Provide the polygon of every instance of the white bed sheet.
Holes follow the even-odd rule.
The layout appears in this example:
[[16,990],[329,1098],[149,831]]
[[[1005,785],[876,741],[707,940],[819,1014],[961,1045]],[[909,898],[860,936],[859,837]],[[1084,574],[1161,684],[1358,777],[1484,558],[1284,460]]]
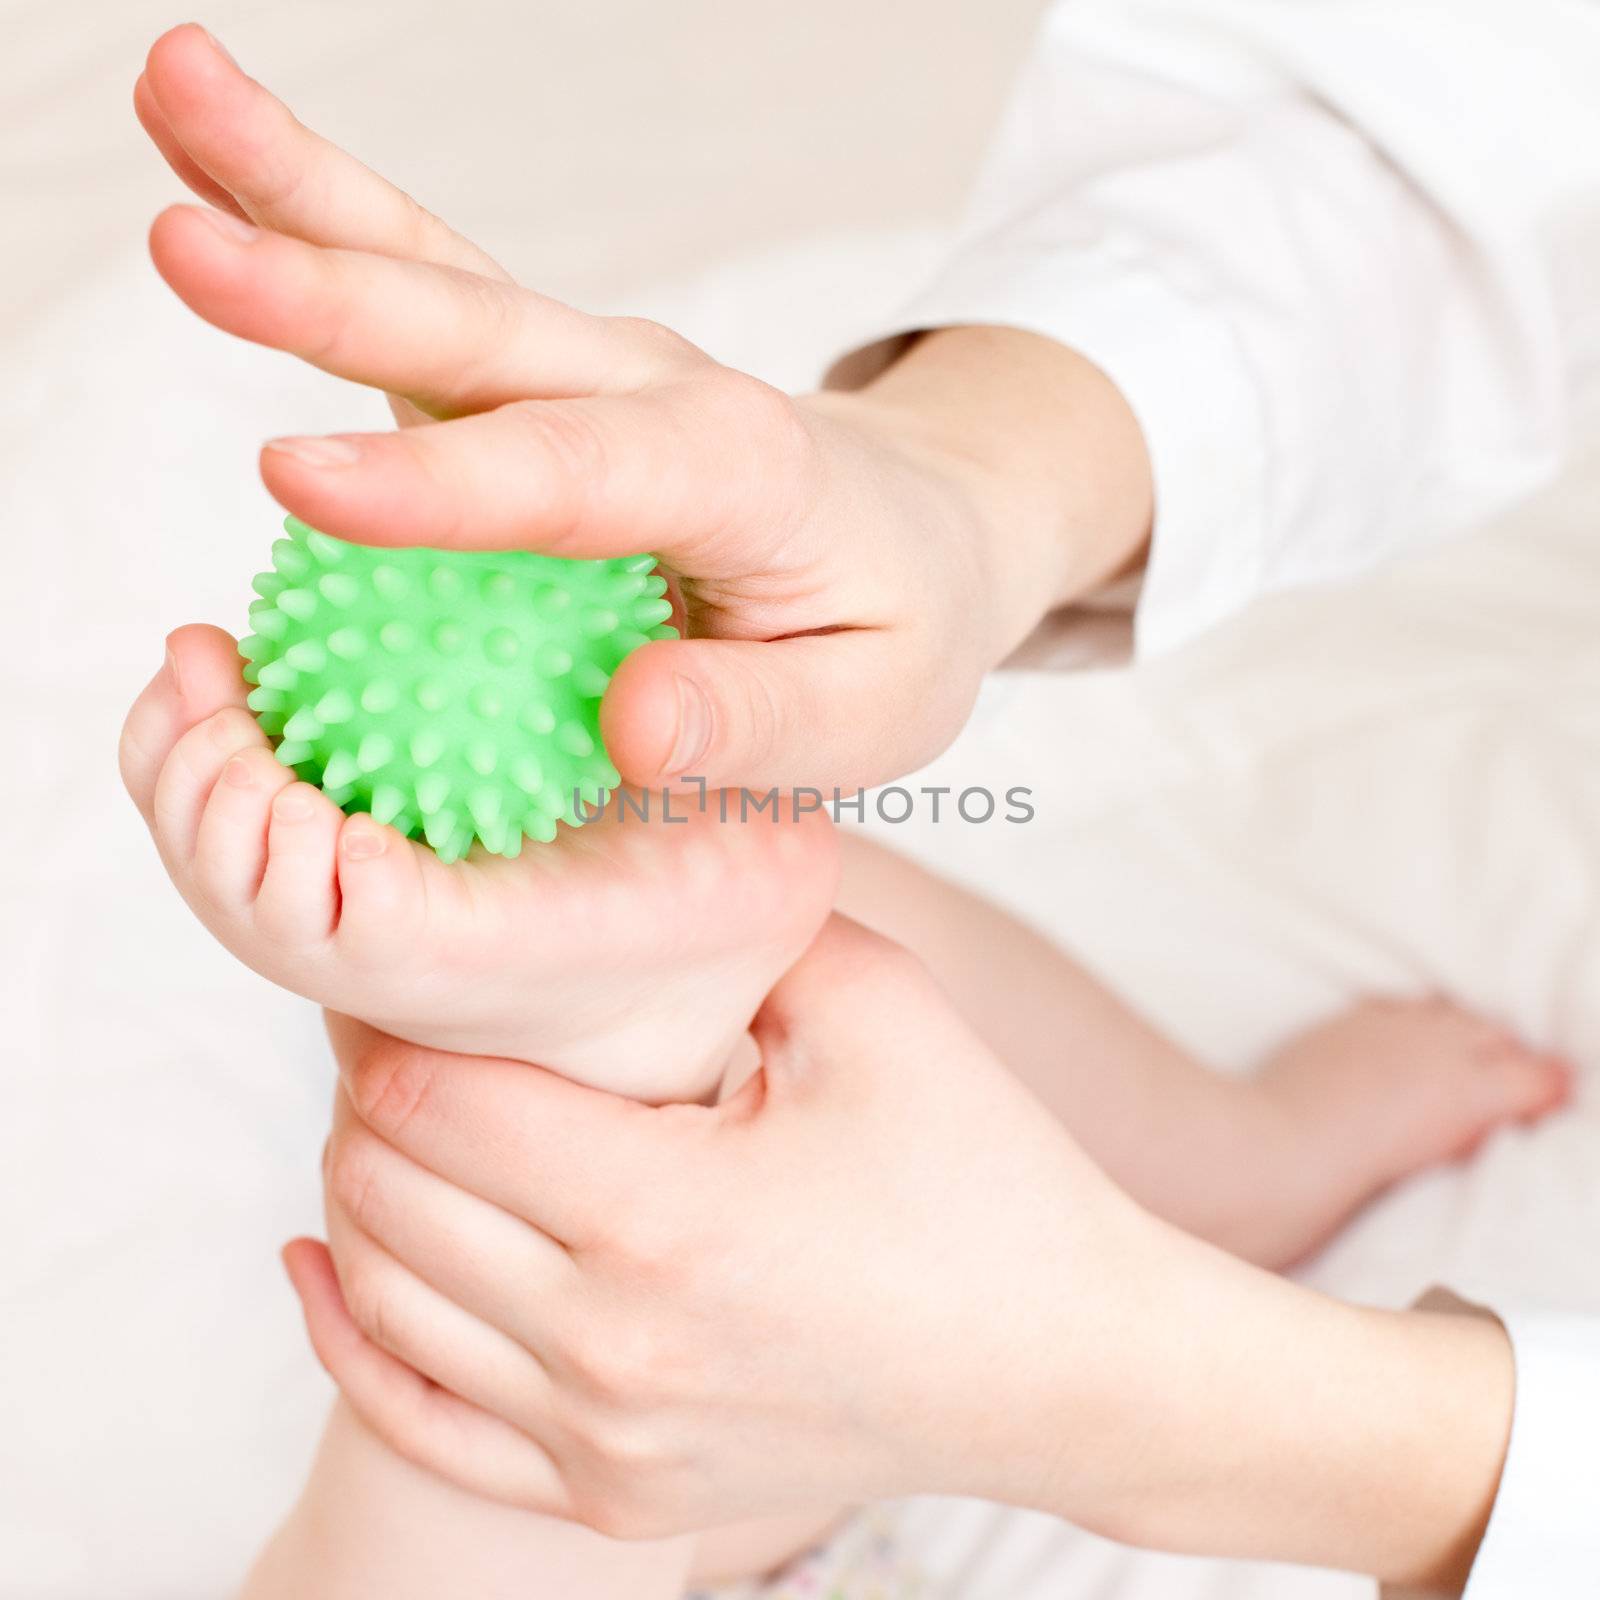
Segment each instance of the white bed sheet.
[[[0,454],[12,567],[0,595],[0,695],[7,850],[0,860],[0,974],[11,1037],[0,1062],[0,1600],[181,1600],[221,1594],[294,1487],[328,1396],[272,1257],[284,1237],[317,1226],[317,1163],[330,1078],[314,1012],[239,968],[202,934],[167,885],[113,771],[122,708],[159,661],[162,630],[194,617],[236,623],[278,515],[254,480],[255,444],[268,433],[359,425],[383,415],[375,402],[201,328],[130,254],[6,340]],[[1032,785],[1040,812],[1031,826],[883,830],[916,853],[1001,897],[1075,950],[1179,1037],[1226,1070],[1246,1063],[1283,1032],[1368,991],[1443,987],[1592,1066],[1600,1057],[1600,467],[1593,461],[1561,489],[1486,536],[1342,593],[1280,598],[1197,648],[1133,676],[1008,675],[990,685],[977,723],[926,781]],[[1501,1134],[1469,1165],[1423,1177],[1371,1210],[1309,1274],[1335,1291],[1397,1304],[1440,1277],[1467,1293],[1600,1309],[1600,1125],[1592,1096],[1541,1129]],[[906,1517],[961,1600],[1231,1600],[1363,1593],[1350,1579],[1131,1555],[1032,1515],[917,1503]],[[929,240],[905,235],[827,242],[630,298],[783,382],[797,382],[857,319],[870,320]]]

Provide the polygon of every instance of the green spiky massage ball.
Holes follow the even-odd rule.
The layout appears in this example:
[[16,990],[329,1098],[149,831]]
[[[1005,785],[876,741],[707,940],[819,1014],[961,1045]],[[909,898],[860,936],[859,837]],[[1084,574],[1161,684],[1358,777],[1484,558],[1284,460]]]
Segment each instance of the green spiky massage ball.
[[600,805],[621,780],[601,743],[599,701],[619,662],[648,639],[674,637],[664,581],[649,554],[609,560],[568,560],[524,552],[456,552],[376,548],[333,539],[290,517],[273,549],[274,569],[253,580],[260,599],[249,608],[253,633],[240,643],[251,708],[285,764],[349,812],[364,811],[429,844],[445,862],[458,860],[477,840],[497,855],[516,856],[525,837],[550,841],[559,822],[582,823],[582,805]]

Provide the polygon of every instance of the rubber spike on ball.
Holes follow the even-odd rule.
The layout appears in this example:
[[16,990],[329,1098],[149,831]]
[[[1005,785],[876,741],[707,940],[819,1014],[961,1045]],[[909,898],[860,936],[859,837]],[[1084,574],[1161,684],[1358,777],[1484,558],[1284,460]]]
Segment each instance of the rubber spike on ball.
[[647,639],[675,637],[664,580],[649,555],[575,561],[528,552],[463,552],[421,548],[381,549],[340,541],[290,516],[272,550],[273,570],[256,576],[249,637],[240,643],[251,707],[285,765],[335,798],[346,812],[367,811],[427,843],[450,862],[478,843],[495,854],[516,856],[525,836],[545,843],[555,836],[555,818],[578,826],[593,795],[605,800],[620,780],[599,732],[599,696],[623,659]]

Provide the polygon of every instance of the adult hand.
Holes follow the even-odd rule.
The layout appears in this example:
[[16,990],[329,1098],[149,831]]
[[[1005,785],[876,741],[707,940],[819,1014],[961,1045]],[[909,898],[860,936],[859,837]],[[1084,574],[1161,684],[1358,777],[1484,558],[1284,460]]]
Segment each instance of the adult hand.
[[[485,1493],[631,1535],[681,1530],[764,1510],[869,1498],[907,1485],[1017,1490],[1002,1466],[1015,1453],[1017,1419],[1069,1401],[1043,1388],[1079,1382],[1057,1359],[1072,1283],[1110,1278],[1112,1264],[1147,1241],[1147,1226],[949,1012],[910,956],[839,918],[772,995],[755,1024],[764,1070],[723,1105],[643,1109],[519,1064],[438,1057],[339,1019],[332,1025],[344,1084],[326,1165],[333,1264],[302,1251],[294,1262],[318,1350],[359,1411],[399,1450]],[[1128,1304],[1086,1302],[1108,1348],[1129,1348]],[[1065,1438],[1029,1451],[1037,1465],[1058,1454]]]
[[514,285],[498,265],[395,188],[308,130],[192,23],[159,39],[134,92],[138,115],[173,169],[210,207],[174,206],[155,220],[150,245],[157,268],[189,306],[219,327],[390,393],[402,431],[271,442],[261,454],[265,483],[285,506],[324,531],[377,544],[531,548],[569,557],[656,551],[678,582],[691,639],[649,643],[623,665],[601,707],[607,745],[626,778],[643,785],[691,775],[715,786],[871,783],[923,764],[962,726],[980,678],[1049,608],[1122,567],[1141,546],[1150,516],[1149,475],[1137,426],[1112,384],[1087,362],[1043,337],[992,328],[935,334],[863,392],[795,401],[648,321],[589,316]]
[[1509,1362],[1499,1329],[1471,1319],[1358,1312],[1246,1267],[1152,1220],[1108,1184],[1060,1127],[961,1025],[916,962],[837,917],[757,1018],[763,1070],[722,1106],[648,1108],[580,1088],[518,1063],[443,1057],[335,1020],[343,1089],[327,1167],[331,1253],[306,1240],[287,1253],[317,1353],[366,1422],[397,1451],[476,1491],[632,1537],[682,1531],[756,1514],[915,1492],[957,1492],[1043,1507],[1129,1542],[1338,1565],[1405,1579],[1438,1576],[1475,1541],[1495,1487],[1509,1406]]

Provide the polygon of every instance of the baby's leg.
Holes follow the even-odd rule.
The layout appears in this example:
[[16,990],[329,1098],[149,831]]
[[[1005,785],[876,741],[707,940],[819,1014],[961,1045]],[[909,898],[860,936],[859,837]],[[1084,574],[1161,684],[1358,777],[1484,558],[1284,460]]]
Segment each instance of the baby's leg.
[[1562,1064],[1523,1047],[1502,1030],[1439,1000],[1370,1002],[1291,1041],[1249,1078],[1208,1071],[1154,1030],[1062,951],[1003,911],[857,835],[846,835],[840,908],[918,953],[977,1030],[1061,1119],[1110,1176],[1151,1211],[1252,1261],[1281,1268],[1313,1251],[1380,1190],[1424,1167],[1462,1156],[1499,1124],[1541,1116],[1563,1101],[1570,1077]]
[[399,1458],[370,1433],[342,1399],[331,1412],[307,1483],[295,1507],[257,1559],[238,1600],[428,1600],[467,1595],[474,1600],[527,1600],[531,1597],[560,1597],[564,1600],[672,1600],[683,1591],[693,1540],[622,1542],[605,1539],[579,1526],[538,1517],[471,1495]]
[[[1368,1003],[1296,1038],[1246,1079],[1210,1071],[1173,1045],[1063,952],[1003,911],[854,834],[842,837],[841,909],[917,952],[986,1041],[1019,1074],[1120,1184],[1150,1210],[1251,1260],[1284,1267],[1314,1249],[1377,1191],[1427,1165],[1462,1153],[1502,1122],[1541,1115],[1560,1101],[1568,1081],[1561,1065],[1526,1049],[1490,1024],[1439,1001]],[[705,1535],[696,1550],[695,1574],[704,1579],[773,1568],[817,1533],[771,1522]]]
[[[208,925],[258,968],[319,998],[343,1003],[406,1037],[464,1025],[488,1030],[480,1049],[558,1063],[588,1080],[670,1101],[702,1096],[760,997],[808,940],[832,902],[833,840],[814,825],[702,822],[663,828],[637,823],[623,836],[589,828],[543,858],[446,868],[392,835],[399,870],[379,885],[362,879],[375,858],[348,859],[349,821],[275,765],[246,712],[233,642],[215,629],[181,629],[170,658],[130,715],[121,752],[124,775],[179,885]],[[403,1461],[371,1435],[342,1400],[333,1413],[303,1496],[257,1561],[243,1592],[245,1600],[436,1600],[442,1595],[562,1596],[562,1600],[666,1600],[682,1591],[695,1540],[645,1544],[615,1542],[566,1522],[480,1500]],[[589,919],[589,944],[612,956],[603,919],[616,917],[615,946],[676,915],[690,924],[672,947],[569,971],[560,910]],[[768,1567],[819,1531],[793,1522],[743,1528],[711,1549],[711,1571]],[[411,961],[392,961],[363,941],[397,934]],[[536,995],[556,989],[559,1003],[527,1033]],[[298,793],[310,810],[285,818],[274,802]],[[646,1025],[642,1037],[617,1031],[616,1013]],[[691,1042],[672,1055],[651,1040]],[[501,1007],[499,985],[517,1004]]]

